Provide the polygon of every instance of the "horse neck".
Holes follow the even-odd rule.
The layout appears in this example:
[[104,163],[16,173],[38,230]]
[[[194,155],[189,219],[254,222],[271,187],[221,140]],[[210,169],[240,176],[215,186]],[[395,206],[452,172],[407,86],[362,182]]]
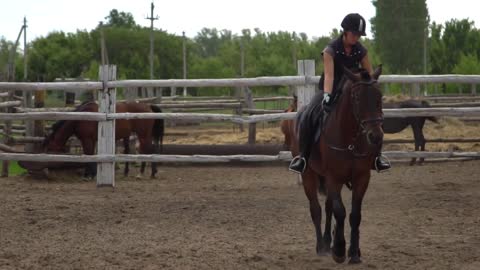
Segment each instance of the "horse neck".
[[73,121],[67,121],[57,130],[56,130],[53,136],[53,142],[58,145],[63,146],[64,146],[69,138],[74,134]]
[[337,140],[338,143],[346,144],[350,144],[353,137],[355,137],[359,127],[354,115],[350,96],[350,90],[345,89],[335,109],[329,122],[327,127],[327,131],[332,131],[335,135],[330,138]]

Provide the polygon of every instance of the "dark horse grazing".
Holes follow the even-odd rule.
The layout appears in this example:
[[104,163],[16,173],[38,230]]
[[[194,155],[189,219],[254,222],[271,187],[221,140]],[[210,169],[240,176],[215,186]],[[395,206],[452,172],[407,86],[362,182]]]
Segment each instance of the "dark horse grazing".
[[[429,120],[433,122],[438,123],[437,117],[414,116],[416,117],[394,118],[389,117],[384,119],[383,127],[384,133],[392,134],[400,132],[409,126],[412,128],[415,142],[415,151],[425,151],[425,147],[426,141],[423,132],[423,128],[426,120]],[[394,109],[401,108],[426,108],[431,107],[427,101],[423,101],[410,99],[405,101],[395,102],[388,102],[383,104],[384,108]],[[414,165],[416,161],[416,158],[412,158],[410,165]],[[424,158],[419,158],[419,164],[423,163]]]
[[[43,145],[46,152],[65,152],[65,145],[68,139],[74,134],[81,142],[84,154],[93,156],[97,140],[97,133],[98,125],[96,121],[68,120],[62,120],[53,124],[51,133],[44,140]],[[140,146],[140,153],[145,154],[158,153],[162,142],[164,131],[164,123],[163,119],[138,119],[124,120],[120,119],[115,121],[115,136],[116,140],[124,139],[123,140],[126,155],[130,152],[130,136],[133,132],[137,135]],[[129,112],[134,113],[157,112],[162,112],[159,108],[148,104],[132,102],[121,102],[116,104],[116,112]],[[76,112],[98,112],[98,104],[94,102],[85,102],[75,109]],[[96,175],[96,163],[89,163],[85,170],[85,177],[92,177]],[[152,168],[151,177],[155,177],[157,171],[155,163],[152,163]],[[128,174],[129,168],[127,162],[124,173],[126,177]],[[145,168],[145,162],[142,162],[141,169],[143,175]]]
[[[378,85],[377,80],[381,73],[381,68],[377,68],[374,73],[373,78],[365,71],[358,74],[345,70],[347,80],[341,89],[341,94],[325,125],[324,131],[318,142],[314,143],[311,156],[306,170],[302,175],[304,190],[310,204],[310,211],[316,234],[316,250],[319,255],[330,253],[330,245],[332,240],[331,219],[333,214],[336,221],[332,251],[333,259],[338,263],[344,262],[346,258],[346,245],[344,235],[344,223],[346,216],[346,211],[341,198],[341,192],[343,185],[350,183],[352,187],[352,211],[349,217],[351,228],[351,239],[348,254],[351,263],[360,263],[359,232],[362,202],[369,183],[372,165],[382,143],[383,139],[382,123],[383,119],[382,106],[382,95]],[[322,182],[325,186],[327,197],[325,207],[326,214],[325,233],[322,234],[321,224],[322,212],[317,193]],[[296,144],[291,149],[294,156],[299,153]],[[301,119],[301,111],[296,119]],[[292,136],[297,137],[297,133],[293,132]]]

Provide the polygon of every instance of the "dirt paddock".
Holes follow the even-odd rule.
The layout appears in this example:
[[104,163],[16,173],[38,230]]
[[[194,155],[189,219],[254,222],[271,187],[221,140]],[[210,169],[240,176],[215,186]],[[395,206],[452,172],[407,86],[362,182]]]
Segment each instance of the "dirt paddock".
[[[389,173],[374,174],[364,203],[361,232],[362,265],[336,265],[330,257],[319,257],[315,255],[314,229],[310,219],[307,200],[294,175],[288,172],[285,165],[179,166],[162,167],[158,179],[141,179],[117,177],[117,188],[96,188],[94,182],[84,182],[70,175],[58,173],[49,180],[40,181],[25,177],[12,177],[0,180],[0,269],[473,269],[480,269],[480,160],[460,163],[442,163],[411,167],[398,164]],[[348,210],[350,197],[345,189],[344,200]],[[350,230],[347,221],[347,238]]]

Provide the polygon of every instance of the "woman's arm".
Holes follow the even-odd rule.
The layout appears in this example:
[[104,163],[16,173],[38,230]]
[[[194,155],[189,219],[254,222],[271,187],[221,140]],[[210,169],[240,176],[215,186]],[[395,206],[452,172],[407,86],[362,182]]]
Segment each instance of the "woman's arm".
[[324,92],[327,93],[331,94],[332,93],[334,74],[334,63],[333,58],[330,54],[326,53],[323,54],[324,70]]

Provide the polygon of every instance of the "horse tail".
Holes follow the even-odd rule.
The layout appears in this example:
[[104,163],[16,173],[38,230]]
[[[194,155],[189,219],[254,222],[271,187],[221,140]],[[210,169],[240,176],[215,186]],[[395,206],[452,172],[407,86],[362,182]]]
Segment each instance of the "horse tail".
[[[164,128],[164,119],[155,119],[155,120],[152,131],[153,139],[157,146],[158,144],[160,148],[159,150],[161,154],[163,146]],[[151,110],[156,113],[161,113],[162,111],[160,107],[156,105],[151,105]]]
[[[428,102],[424,100],[421,101],[422,107],[426,108],[430,108],[431,107],[429,103],[430,102]],[[436,117],[425,117],[426,119],[438,124],[438,118]]]

